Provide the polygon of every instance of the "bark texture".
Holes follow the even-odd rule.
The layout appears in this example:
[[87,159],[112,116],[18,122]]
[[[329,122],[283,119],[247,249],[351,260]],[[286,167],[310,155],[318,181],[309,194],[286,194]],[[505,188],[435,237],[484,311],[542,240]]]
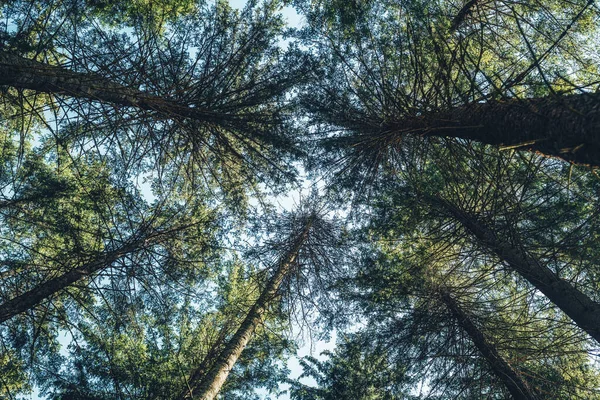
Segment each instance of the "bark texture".
[[573,163],[595,167],[600,167],[600,93],[586,93],[577,95],[561,96],[552,96],[520,100],[492,101],[467,105],[449,110],[382,124],[383,131],[379,128],[383,135],[392,137],[407,134],[417,134],[425,136],[438,136],[472,140],[509,149],[527,150],[547,156],[557,157]]
[[573,320],[577,325],[600,343],[600,304],[591,299],[567,281],[562,279],[553,272],[527,253],[522,247],[514,246],[504,240],[492,229],[474,215],[466,212],[447,202],[442,202],[444,208],[473,235],[484,245],[491,250],[512,269],[523,277]]
[[529,386],[513,368],[506,361],[498,352],[495,346],[489,342],[481,330],[474,324],[472,320],[451,295],[447,290],[440,290],[440,296],[442,301],[446,306],[458,324],[467,334],[479,351],[489,364],[495,374],[503,383],[514,399],[519,400],[531,400],[537,398]]
[[226,114],[209,112],[175,100],[158,96],[133,88],[119,84],[97,74],[76,72],[60,66],[51,65],[24,58],[14,54],[0,52],[0,85],[9,86],[20,89],[26,89],[38,92],[91,100],[119,106],[132,107],[142,110],[157,112],[169,118],[188,118],[200,122],[221,122],[235,118]]
[[210,369],[205,374],[200,374],[195,371],[191,376],[198,377],[197,381],[190,381],[187,389],[180,398],[182,399],[213,400],[218,394],[234,365],[251,339],[256,328],[263,320],[264,315],[269,307],[278,296],[280,286],[284,279],[292,270],[293,265],[300,249],[307,240],[313,219],[309,219],[302,232],[294,241],[291,247],[279,261],[276,270],[249,311],[239,328],[216,359]]

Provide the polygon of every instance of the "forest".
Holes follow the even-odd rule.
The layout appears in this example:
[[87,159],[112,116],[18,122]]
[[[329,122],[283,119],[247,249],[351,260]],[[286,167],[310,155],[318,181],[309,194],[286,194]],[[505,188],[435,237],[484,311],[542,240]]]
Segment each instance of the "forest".
[[[0,21],[0,399],[95,400],[238,400],[600,399],[600,7],[590,0],[1,0]],[[299,352],[319,341],[331,344],[327,351]]]

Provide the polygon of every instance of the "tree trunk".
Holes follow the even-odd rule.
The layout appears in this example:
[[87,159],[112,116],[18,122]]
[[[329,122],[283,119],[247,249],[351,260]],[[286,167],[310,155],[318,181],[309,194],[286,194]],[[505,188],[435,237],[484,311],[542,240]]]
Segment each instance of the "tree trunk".
[[122,85],[96,74],[75,72],[63,67],[46,64],[18,56],[10,53],[0,52],[0,85],[9,86],[20,89],[27,89],[39,92],[97,101],[118,106],[132,107],[142,110],[157,112],[168,118],[187,118],[201,122],[221,122],[236,118],[231,115],[216,113],[200,109],[168,98],[164,98]]
[[436,200],[436,202],[441,203],[446,210],[483,244],[492,251],[511,268],[541,292],[567,315],[582,329],[600,343],[600,304],[591,299],[567,281],[563,280],[520,247],[513,246],[508,242],[503,240],[489,227],[475,216],[462,210],[446,201]]
[[441,299],[459,325],[466,333],[488,363],[497,377],[501,380],[515,400],[529,400],[537,398],[524,380],[521,377],[503,358],[498,352],[494,345],[487,340],[485,336],[473,322],[466,312],[461,308],[447,290],[441,290],[440,295]]
[[155,241],[160,235],[143,238],[128,243],[116,250],[109,252],[99,254],[92,260],[59,276],[39,284],[32,289],[12,299],[0,304],[0,324],[9,319],[34,307],[58,292],[66,288],[79,280],[90,276],[94,273],[109,266],[115,261],[121,257],[137,250],[149,241]]
[[277,268],[258,298],[249,311],[239,328],[216,359],[211,368],[203,375],[194,372],[191,376],[198,377],[197,381],[191,381],[187,389],[180,398],[185,399],[212,400],[216,397],[240,355],[251,339],[256,328],[260,324],[267,309],[278,296],[279,288],[285,277],[291,272],[293,264],[300,249],[307,239],[312,223],[312,219],[307,222],[301,235],[297,237],[289,251],[279,260]]
[[[505,149],[515,149],[531,151],[547,156],[557,157],[573,163],[595,167],[600,167],[600,93],[587,93],[578,95],[554,96],[519,100],[490,101],[483,103],[477,103],[455,108],[445,112],[433,113],[391,122],[384,122],[372,128],[380,132],[382,140],[392,141],[396,137],[407,134],[458,138],[476,141],[487,144],[500,146]],[[372,137],[365,131],[366,136]],[[364,125],[361,130],[366,130]]]

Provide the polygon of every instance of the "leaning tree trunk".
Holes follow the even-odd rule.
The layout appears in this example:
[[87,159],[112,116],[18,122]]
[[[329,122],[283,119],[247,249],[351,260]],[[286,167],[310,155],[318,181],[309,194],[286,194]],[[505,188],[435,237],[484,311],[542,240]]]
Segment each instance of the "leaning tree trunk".
[[567,315],[582,329],[600,343],[600,304],[591,299],[567,281],[562,279],[536,259],[532,257],[522,248],[513,246],[508,242],[500,238],[498,234],[476,216],[462,210],[450,203],[439,199],[434,201],[442,206],[473,235],[484,245],[491,250],[513,270],[519,274],[544,295]]
[[118,106],[133,107],[141,110],[157,112],[168,118],[186,118],[201,122],[223,123],[225,121],[235,119],[232,115],[211,112],[169,99],[158,96],[114,82],[97,74],[76,72],[60,66],[51,65],[24,58],[17,55],[5,52],[0,52],[0,86],[10,86],[15,88],[32,90],[38,92],[65,96],[75,98],[91,100]]
[[0,305],[0,324],[9,319],[34,307],[58,292],[63,290],[74,283],[110,266],[114,262],[118,259],[137,250],[141,247],[163,236],[158,234],[128,242],[116,250],[98,254],[91,260],[78,267],[72,269],[59,276],[39,284],[26,292],[5,302]]
[[550,96],[542,98],[500,100],[471,104],[436,113],[425,113],[419,116],[384,121],[352,120],[352,116],[344,115],[329,115],[330,123],[341,125],[351,131],[355,131],[355,135],[338,139],[342,145],[355,147],[361,145],[369,147],[400,143],[403,136],[414,135],[464,139],[499,146],[503,149],[519,149],[538,153],[545,156],[557,157],[573,163],[595,167],[600,167],[600,93],[587,93],[578,95]]
[[302,233],[296,238],[291,247],[279,261],[276,270],[249,311],[242,323],[234,335],[228,342],[223,350],[218,356],[209,370],[205,374],[200,374],[195,371],[191,376],[198,377],[196,381],[191,380],[186,390],[179,398],[184,399],[211,400],[216,397],[240,355],[251,339],[256,328],[263,320],[264,315],[269,307],[278,296],[281,283],[291,271],[300,249],[307,240],[312,223],[311,218],[305,226]]
[[495,346],[489,342],[483,333],[473,322],[469,316],[460,306],[447,290],[440,290],[440,296],[442,301],[446,306],[460,327],[466,332],[470,339],[488,363],[496,376],[505,386],[514,399],[519,400],[530,400],[537,398],[527,383],[521,377],[499,353]]

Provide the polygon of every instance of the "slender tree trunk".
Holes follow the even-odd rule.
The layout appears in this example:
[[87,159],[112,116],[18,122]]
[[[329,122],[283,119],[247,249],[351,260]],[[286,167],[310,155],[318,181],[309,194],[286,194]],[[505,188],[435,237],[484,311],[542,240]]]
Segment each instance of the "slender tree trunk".
[[235,119],[234,116],[207,111],[170,99],[161,97],[119,84],[97,74],[76,72],[60,66],[51,65],[24,58],[14,54],[0,52],[0,85],[9,86],[20,89],[27,89],[39,92],[97,101],[118,106],[132,107],[142,110],[157,112],[169,118],[187,118],[201,122],[220,122]]
[[488,363],[497,377],[502,381],[515,400],[531,400],[536,398],[530,387],[521,377],[504,359],[498,352],[495,346],[487,340],[484,334],[473,322],[469,316],[460,306],[447,290],[441,290],[440,295],[441,299],[457,322],[460,327],[465,331],[471,340]]
[[59,276],[39,284],[30,290],[12,299],[0,304],[0,324],[7,320],[36,306],[53,295],[80,280],[90,276],[98,271],[108,267],[115,261],[121,257],[137,250],[149,241],[154,241],[160,236],[157,235],[130,242],[114,251],[99,254],[92,260]]
[[580,328],[584,330],[600,343],[600,304],[591,299],[567,281],[563,280],[520,247],[516,247],[504,240],[492,229],[474,215],[462,210],[448,202],[437,200],[447,210],[473,235],[483,244],[491,250],[512,269],[523,277],[573,320]]
[[312,223],[312,218],[305,226],[301,235],[297,237],[292,246],[283,257],[279,260],[277,268],[258,298],[249,311],[239,328],[216,359],[210,369],[200,377],[195,371],[191,376],[198,377],[197,381],[191,381],[187,390],[182,394],[181,399],[212,400],[216,397],[237,360],[251,339],[256,328],[262,321],[268,308],[278,296],[281,283],[290,272],[300,249],[307,239]]
[[[472,140],[487,144],[500,146],[505,149],[515,149],[531,151],[547,156],[557,157],[573,163],[595,167],[600,167],[600,93],[587,93],[585,94],[516,100],[492,101],[472,104],[437,113],[432,113],[396,121],[373,125],[356,125],[358,129],[365,133],[366,141],[375,139],[370,132],[376,131],[380,141],[392,142],[406,134],[446,137]],[[360,134],[356,140],[361,140]]]

